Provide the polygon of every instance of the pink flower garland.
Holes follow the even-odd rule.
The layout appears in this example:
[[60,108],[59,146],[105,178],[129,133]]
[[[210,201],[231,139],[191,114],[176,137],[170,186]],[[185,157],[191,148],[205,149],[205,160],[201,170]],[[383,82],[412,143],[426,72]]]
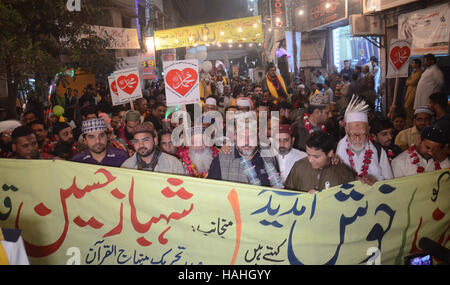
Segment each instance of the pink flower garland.
[[[417,168],[416,172],[419,173],[423,173],[425,172],[425,168],[424,167],[419,165],[420,160],[416,151],[415,150],[415,145],[411,145],[408,150],[408,154],[409,154],[411,159],[411,163],[414,165],[417,165]],[[437,161],[435,161],[435,170],[440,170],[441,168],[440,163]]]
[[[365,151],[364,157],[363,164],[361,168],[361,173],[357,176],[362,177],[368,174],[369,165],[370,165],[373,152],[373,151],[369,149]],[[355,166],[353,158],[354,157],[354,153],[350,150],[348,146],[348,141],[346,151],[349,157],[349,160],[352,168],[355,169]]]
[[[189,147],[179,147],[177,151],[177,156],[181,158],[186,168],[190,175],[191,176],[200,178],[204,178],[208,176],[208,171],[202,172],[204,173],[199,173],[197,168],[190,158],[189,153]],[[218,155],[218,151],[215,147],[211,146],[210,148],[212,152],[213,156],[215,159]]]
[[[305,113],[303,118],[304,120],[304,125],[310,135],[311,134],[314,132],[313,128],[309,120],[310,114],[306,113]],[[324,124],[321,124],[321,130],[325,132],[326,132],[326,128]]]

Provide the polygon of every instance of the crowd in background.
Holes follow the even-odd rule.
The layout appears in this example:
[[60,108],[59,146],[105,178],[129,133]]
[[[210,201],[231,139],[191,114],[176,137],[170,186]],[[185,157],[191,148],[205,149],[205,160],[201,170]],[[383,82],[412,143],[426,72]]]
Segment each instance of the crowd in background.
[[[307,77],[304,70],[288,85],[273,64],[269,64],[262,82],[256,83],[246,78],[231,78],[221,69],[200,73],[201,110],[206,118],[207,112],[218,111],[226,118],[226,113],[243,114],[254,112],[257,119],[266,111],[267,124],[258,123],[258,134],[263,126],[271,142],[277,141],[277,152],[272,156],[263,155],[265,149],[261,144],[254,146],[249,143],[250,135],[248,131],[237,135],[237,130],[227,130],[225,138],[211,147],[204,144],[175,146],[172,133],[179,124],[172,121],[173,109],[166,106],[164,80],[150,82],[143,92],[143,97],[126,105],[112,106],[109,90],[101,84],[95,87],[89,84],[83,91],[66,89],[64,96],[53,96],[51,113],[40,114],[30,107],[20,114],[21,120],[7,120],[5,109],[0,109],[0,157],[22,159],[61,159],[76,162],[160,172],[268,186],[312,193],[351,181],[358,180],[370,184],[380,181],[450,167],[448,147],[450,121],[447,96],[442,92],[444,78],[432,55],[426,55],[423,64],[419,58],[413,61],[413,72],[407,82],[407,90],[403,108],[392,107],[387,117],[375,112],[379,99],[380,68],[376,57],[368,65],[351,67],[350,61],[345,61],[341,70],[326,74],[316,69],[310,70]],[[216,122],[203,118],[199,127],[192,122],[192,139]],[[271,136],[271,111],[277,111],[278,133]],[[194,105],[187,105],[182,108],[194,117]],[[245,143],[239,145],[229,145],[225,142],[235,142],[240,135]]]

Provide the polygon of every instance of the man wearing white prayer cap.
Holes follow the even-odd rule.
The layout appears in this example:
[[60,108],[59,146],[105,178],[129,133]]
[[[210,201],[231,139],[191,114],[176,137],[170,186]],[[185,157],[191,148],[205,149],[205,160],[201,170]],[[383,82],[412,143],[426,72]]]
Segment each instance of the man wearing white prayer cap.
[[369,107],[365,101],[353,96],[346,110],[344,118],[346,124],[345,128],[346,134],[339,143],[337,149],[337,154],[343,162],[353,168],[361,182],[371,185],[378,181],[393,179],[393,175],[386,152],[382,149],[378,152],[375,146],[369,141],[369,132],[368,115]]
[[216,111],[218,110],[217,103],[217,99],[211,96],[207,98],[206,98],[205,102],[204,111],[205,113],[209,111]]
[[236,100],[236,105],[239,111],[247,112],[251,110],[251,102],[247,98],[241,97]]
[[396,137],[395,144],[399,146],[403,151],[409,148],[409,146],[417,144],[421,133],[423,129],[431,124],[433,113],[431,110],[426,107],[420,107],[415,110],[413,118],[413,123],[414,125],[410,128],[400,131]]

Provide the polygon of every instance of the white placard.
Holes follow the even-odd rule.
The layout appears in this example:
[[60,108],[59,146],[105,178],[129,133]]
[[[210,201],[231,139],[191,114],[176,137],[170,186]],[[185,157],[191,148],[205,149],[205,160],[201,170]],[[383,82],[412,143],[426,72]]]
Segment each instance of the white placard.
[[407,40],[392,39],[390,49],[388,60],[389,64],[388,65],[388,72],[386,78],[408,77],[409,60],[411,53],[411,41]]
[[193,104],[200,102],[199,63],[197,59],[191,59],[189,60],[184,60],[167,62],[163,61],[163,66],[165,78],[166,104],[167,106],[171,106]]
[[108,77],[109,84],[112,100],[113,106],[125,104],[143,97],[140,81],[140,76],[139,71],[136,67],[131,69],[127,69],[115,71],[113,76]]

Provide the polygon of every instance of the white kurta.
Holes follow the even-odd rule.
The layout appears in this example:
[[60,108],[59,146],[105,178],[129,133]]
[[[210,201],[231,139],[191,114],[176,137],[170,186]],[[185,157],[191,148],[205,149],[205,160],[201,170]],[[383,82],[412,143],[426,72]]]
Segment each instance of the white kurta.
[[[392,161],[392,167],[394,174],[395,178],[419,174],[417,172],[418,165],[424,167],[425,172],[430,172],[436,170],[435,168],[434,159],[425,160],[418,152],[419,163],[415,165],[413,164],[409,154],[407,150],[400,154],[394,159]],[[447,157],[444,161],[440,162],[441,169],[450,168],[450,162]]]
[[[361,152],[357,153],[358,152],[353,151],[354,155],[353,160],[355,165],[355,169],[359,175],[361,173],[361,169],[363,165],[365,151],[369,149],[373,151],[371,162],[369,166],[368,173],[373,176],[379,181],[392,179],[393,175],[392,170],[386,153],[382,148],[380,158],[378,161],[378,152],[375,146],[369,141]],[[337,155],[340,157],[341,161],[351,167],[352,167],[350,162],[349,157],[346,151],[347,145],[347,135],[338,143],[337,150]]]
[[414,110],[420,107],[427,106],[429,100],[429,96],[434,93],[441,91],[444,86],[444,75],[443,73],[436,64],[431,65],[433,66],[427,68],[423,73],[419,81],[417,86],[414,104]]
[[297,149],[292,148],[289,153],[283,156],[280,154],[277,155],[280,170],[280,174],[282,181],[283,185],[284,184],[286,179],[288,176],[294,164],[299,160],[305,157],[308,157],[306,153]]
[[24,243],[22,237],[18,237],[20,238],[15,242],[1,241],[0,242],[3,247],[8,258],[9,265],[29,265],[29,261],[25,250]]

